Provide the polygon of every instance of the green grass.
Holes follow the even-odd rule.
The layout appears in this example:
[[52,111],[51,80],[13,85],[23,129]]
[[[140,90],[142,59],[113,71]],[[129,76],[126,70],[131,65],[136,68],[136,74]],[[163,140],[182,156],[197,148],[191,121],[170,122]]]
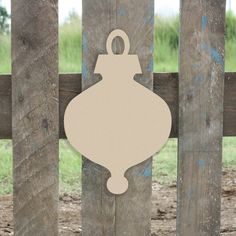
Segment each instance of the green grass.
[[153,167],[153,179],[158,182],[162,184],[168,184],[176,180],[177,176],[177,139],[169,139],[169,140],[166,145],[159,153],[154,156]]
[[[179,21],[178,17],[161,18],[156,16],[155,21],[155,33],[154,40],[155,38],[154,59],[154,71],[159,72],[178,72],[178,45],[179,25]],[[82,50],[81,43],[82,39],[81,32],[81,19],[72,14],[71,18],[59,28],[59,70],[61,73],[72,72],[81,72],[81,64]],[[225,71],[236,71],[236,26],[236,17],[231,13],[227,13],[227,23],[225,51]],[[0,56],[1,60],[0,65],[0,73],[10,73],[11,69],[10,62],[10,35],[0,35]]]
[[0,73],[3,74],[10,73],[11,71],[11,49],[10,36],[8,35],[0,35]]
[[178,70],[178,41],[179,21],[178,17],[161,18],[157,16],[155,18],[155,25],[154,46],[155,44],[154,53],[154,71],[161,72],[177,72]]
[[[177,139],[170,139],[166,145],[161,151],[160,153],[155,156],[153,164],[153,175],[154,179],[162,184],[171,183],[171,182],[176,180],[177,174]],[[236,169],[236,137],[224,137],[223,140],[223,167],[226,168],[231,168]]]
[[[61,193],[65,192],[70,193],[81,192],[81,166],[82,162],[81,155],[74,150],[67,141],[60,140],[60,164],[59,162],[60,169],[60,191]],[[177,139],[170,139],[166,145],[159,154],[155,155],[153,163],[153,179],[158,182],[162,184],[168,184],[176,180],[177,170]],[[12,148],[11,141],[7,140],[0,140],[0,195],[8,194],[12,193]],[[223,139],[223,166],[227,168],[236,168],[236,137],[228,137]]]
[[0,195],[7,194],[8,194],[12,192],[12,146],[11,141],[7,140],[0,140]]
[[[156,16],[155,23],[155,33],[154,38],[155,42],[154,55],[155,64],[154,62],[154,72],[178,72],[178,47],[179,41],[178,43],[179,33],[179,18],[175,17],[161,18]],[[235,28],[236,22],[236,17],[230,12],[228,12],[226,18],[227,25],[226,30],[225,53],[225,71],[236,71],[236,26]]]
[[[67,141],[61,140],[60,143],[60,150],[59,155],[60,163],[59,161],[60,169],[60,192],[69,192],[67,193],[80,192],[81,190],[81,164],[82,162],[81,155],[74,150]],[[12,142],[9,140],[0,140],[0,195],[8,194],[12,193]]]
[[225,137],[223,140],[223,159],[224,167],[230,168],[231,167],[236,168],[236,137]]
[[225,64],[226,71],[233,72],[235,72],[236,70],[236,37],[235,40],[230,40],[226,42],[225,49],[225,53],[226,57]]
[[61,27],[60,26],[59,35],[59,70],[61,73],[72,72],[81,72],[81,64],[82,52],[81,48],[82,42],[81,31],[81,21],[78,19],[72,19],[72,20],[66,23]]
[[[177,17],[171,18],[160,18],[156,17],[155,32],[154,65],[154,71],[163,72],[173,72],[178,71],[178,31],[179,25]],[[76,72],[81,72],[81,59],[82,55],[81,44],[81,20],[73,16],[69,21],[60,27],[59,34],[59,69],[61,73]],[[60,141],[60,188],[61,192],[80,192],[81,188],[81,156],[71,148],[67,141]],[[177,139],[170,139],[167,144],[154,159],[153,168],[153,173],[154,179],[163,184],[176,180],[177,162]],[[12,193],[12,146],[10,140],[0,140],[0,195]],[[225,55],[226,59],[226,71],[236,71],[236,17],[228,13],[227,18],[226,51]],[[10,58],[10,35],[0,35],[0,73],[11,73]],[[224,167],[236,168],[236,137],[232,138],[224,138],[223,145],[223,161]]]
[[80,154],[73,149],[67,141],[61,140],[60,143],[60,148],[59,157],[60,161],[59,163],[60,169],[59,167],[60,173],[60,192],[80,192],[81,190],[81,173],[82,159]]

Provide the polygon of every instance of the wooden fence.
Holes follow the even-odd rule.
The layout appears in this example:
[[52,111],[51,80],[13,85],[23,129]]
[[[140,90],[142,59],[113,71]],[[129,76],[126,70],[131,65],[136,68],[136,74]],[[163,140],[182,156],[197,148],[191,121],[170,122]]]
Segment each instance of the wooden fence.
[[[63,126],[63,117],[66,106],[70,100],[83,90],[98,82],[99,78],[93,74],[95,62],[98,54],[105,53],[105,41],[110,31],[116,28],[124,29],[131,38],[131,52],[139,55],[143,72],[136,80],[162,97],[169,104],[173,118],[171,137],[178,137],[178,192],[177,215],[177,236],[220,236],[220,213],[222,150],[222,136],[236,136],[236,73],[224,73],[225,1],[207,0],[181,0],[180,60],[179,64],[180,76],[176,73],[153,74],[153,60],[154,0],[83,0],[83,57],[82,80],[80,74],[70,74],[58,75],[58,11],[57,0],[12,0],[12,75],[0,75],[0,138],[13,138],[14,210],[14,235],[24,236],[41,235],[53,236],[58,234],[58,140],[65,137]],[[151,171],[152,163],[151,159],[131,169],[126,173],[130,184],[128,192],[120,196],[114,196],[107,191],[105,184],[109,174],[105,169],[84,158],[82,170],[82,228],[84,236],[143,236],[150,235],[150,217],[152,184],[151,175],[142,175],[145,169]],[[121,45],[118,39],[114,46],[118,53]]]

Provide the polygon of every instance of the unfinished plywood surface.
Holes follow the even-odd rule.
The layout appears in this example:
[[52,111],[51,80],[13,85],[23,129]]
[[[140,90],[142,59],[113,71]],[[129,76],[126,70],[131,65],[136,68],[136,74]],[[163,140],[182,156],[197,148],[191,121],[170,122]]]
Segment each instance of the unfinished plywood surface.
[[[171,130],[171,114],[167,104],[164,100],[143,86],[136,82],[132,77],[136,74],[142,74],[141,68],[138,56],[129,54],[130,44],[127,34],[123,30],[116,29],[109,34],[107,41],[107,54],[99,55],[96,64],[94,73],[100,73],[103,77],[102,81],[85,91],[71,101],[66,110],[65,115],[65,131],[68,139],[73,147],[92,161],[105,167],[110,171],[111,177],[108,179],[107,186],[110,191],[115,194],[122,194],[128,189],[128,181],[124,176],[127,169],[149,158],[161,149],[167,141]],[[117,37],[121,37],[124,42],[124,50],[122,54],[115,55],[112,50],[112,41]]]

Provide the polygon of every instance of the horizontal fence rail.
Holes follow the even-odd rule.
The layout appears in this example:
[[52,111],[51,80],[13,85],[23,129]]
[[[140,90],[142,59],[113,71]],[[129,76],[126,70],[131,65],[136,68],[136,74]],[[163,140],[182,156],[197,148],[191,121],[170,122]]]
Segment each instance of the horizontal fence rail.
[[[173,122],[172,126],[171,137],[178,137],[178,73],[154,73],[154,85],[153,92],[161,96],[168,104],[171,110]],[[224,124],[223,122],[224,129],[223,136],[236,136],[236,72],[229,72],[225,73],[224,104]],[[60,138],[65,139],[64,127],[63,120],[65,109],[68,104],[77,94],[81,93],[81,74],[60,74],[59,78],[60,86],[59,98],[60,110]],[[0,108],[1,106],[0,115],[0,139],[12,139],[11,122],[11,79],[11,75],[0,75]]]

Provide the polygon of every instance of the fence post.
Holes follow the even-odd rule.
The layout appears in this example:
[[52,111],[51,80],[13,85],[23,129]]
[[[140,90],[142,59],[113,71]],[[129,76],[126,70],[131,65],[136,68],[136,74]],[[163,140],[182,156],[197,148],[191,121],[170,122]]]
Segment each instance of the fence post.
[[58,17],[57,0],[34,1],[22,0],[12,0],[12,121],[13,141],[14,213],[14,235],[23,235],[27,236],[40,235],[54,236],[58,234],[58,155],[59,121],[58,95]]
[[[103,168],[94,164],[85,158],[83,162],[82,187],[82,228],[84,236],[89,236],[120,235],[139,236],[150,235],[150,222],[151,218],[150,214],[151,204],[151,187],[152,163],[151,159],[127,171],[126,175],[129,180],[129,188],[128,192],[120,196],[115,196],[109,193],[106,188],[106,181],[110,174]],[[95,64],[98,54],[106,53],[105,45],[108,34],[115,28],[119,28],[125,31],[129,35],[131,43],[131,53],[138,54],[142,66],[143,74],[136,77],[137,81],[141,83],[149,89],[153,88],[152,76],[153,70],[153,42],[154,4],[153,0],[135,0],[130,1],[120,0],[105,0],[101,1],[83,0],[83,56],[82,85],[83,89],[88,88],[99,80],[99,76],[94,75],[94,70]],[[115,45],[117,51],[121,48],[118,39]]]
[[222,150],[223,120],[223,100],[224,78],[224,42],[225,20],[225,1],[205,0],[200,1],[196,0],[191,0],[187,1],[181,0],[180,57],[179,101],[179,145],[178,168],[178,205],[177,228],[177,235],[182,236],[196,235],[203,236],[216,236],[220,235],[220,218],[221,184]]

